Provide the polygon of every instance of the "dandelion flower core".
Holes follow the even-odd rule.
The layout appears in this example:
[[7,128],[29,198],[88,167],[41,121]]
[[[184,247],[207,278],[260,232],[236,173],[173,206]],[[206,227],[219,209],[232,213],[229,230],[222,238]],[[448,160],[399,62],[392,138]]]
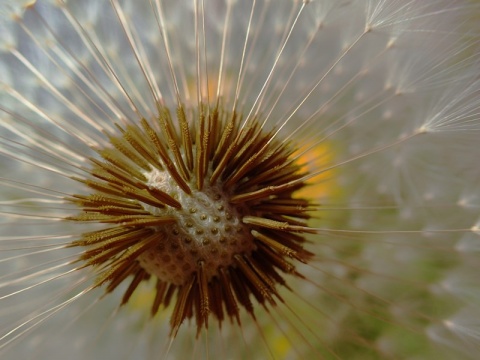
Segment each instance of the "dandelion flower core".
[[126,303],[141,281],[146,280],[152,275],[157,278],[152,314],[156,313],[160,305],[168,305],[173,291],[177,292],[171,323],[174,334],[185,318],[195,317],[199,332],[202,326],[206,326],[211,311],[220,322],[224,319],[224,307],[229,318],[239,321],[239,304],[253,314],[253,306],[248,296],[253,295],[260,304],[274,304],[279,295],[275,286],[286,284],[279,272],[296,273],[290,259],[306,262],[312,254],[302,248],[304,240],[299,234],[310,231],[305,222],[312,208],[307,200],[291,197],[294,191],[304,186],[305,175],[291,158],[292,150],[289,144],[273,141],[272,133],[263,133],[257,123],[239,129],[237,116],[225,114],[215,108],[205,115],[202,110],[197,113],[192,132],[181,104],[177,112],[182,135],[178,135],[169,111],[161,108],[157,126],[163,132],[156,131],[148,121],[141,119],[142,129],[133,125],[121,130],[122,138],[110,137],[113,148],[97,150],[104,160],[90,159],[95,166],[91,171],[91,179],[76,179],[95,191],[91,196],[76,195],[69,200],[83,208],[83,213],[70,220],[116,224],[116,226],[86,234],[72,245],[88,247],[80,258],[88,264],[101,268],[96,287],[108,283],[107,292],[113,291],[124,279],[133,276],[121,303]]

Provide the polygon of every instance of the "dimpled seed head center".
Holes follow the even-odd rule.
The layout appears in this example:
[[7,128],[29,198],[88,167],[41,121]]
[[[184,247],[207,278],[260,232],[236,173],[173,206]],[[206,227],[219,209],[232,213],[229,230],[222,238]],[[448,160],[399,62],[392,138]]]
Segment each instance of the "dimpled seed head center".
[[254,240],[248,229],[241,221],[243,209],[229,204],[227,195],[218,184],[210,187],[207,183],[201,191],[196,190],[192,183],[192,194],[185,194],[167,172],[155,170],[147,174],[149,185],[165,192],[180,202],[182,209],[177,209],[168,207],[160,208],[149,205],[143,203],[144,208],[154,215],[164,216],[168,215],[176,218],[176,223],[156,228],[163,239],[158,245],[142,254],[138,259],[141,265],[146,271],[164,281],[178,285],[185,284],[196,270],[200,261],[203,261],[207,280],[217,275],[220,268],[226,268],[232,265],[234,254],[249,254],[254,248]]

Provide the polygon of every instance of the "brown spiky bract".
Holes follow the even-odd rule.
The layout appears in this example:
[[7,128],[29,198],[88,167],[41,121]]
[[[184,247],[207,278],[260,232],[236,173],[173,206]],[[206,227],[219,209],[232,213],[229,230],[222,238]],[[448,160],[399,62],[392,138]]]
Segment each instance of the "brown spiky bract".
[[[163,306],[175,303],[171,319],[172,337],[186,319],[194,318],[198,331],[207,326],[210,314],[221,323],[225,319],[239,322],[241,308],[254,316],[252,297],[263,306],[273,306],[282,299],[278,291],[279,285],[288,287],[284,279],[286,273],[302,277],[295,269],[294,261],[307,262],[313,255],[304,249],[304,234],[310,232],[306,223],[313,206],[308,200],[294,197],[294,192],[306,185],[302,179],[308,174],[294,159],[295,147],[278,139],[261,128],[256,118],[241,122],[239,114],[226,112],[218,107],[211,108],[203,107],[189,117],[181,104],[174,119],[167,108],[159,106],[159,118],[151,120],[142,119],[124,127],[117,125],[120,135],[108,135],[111,147],[96,150],[100,157],[90,159],[92,165],[85,169],[87,177],[75,179],[90,188],[90,195],[75,195],[67,199],[82,208],[82,213],[67,220],[112,224],[104,229],[86,233],[71,245],[85,248],[80,260],[87,267],[92,266],[97,272],[96,286],[105,286],[107,294],[128,278],[129,283],[121,304],[127,303],[139,284],[156,276],[155,295],[151,310],[153,316]],[[165,184],[154,182],[157,177],[165,178]],[[191,205],[200,201],[203,210]]]

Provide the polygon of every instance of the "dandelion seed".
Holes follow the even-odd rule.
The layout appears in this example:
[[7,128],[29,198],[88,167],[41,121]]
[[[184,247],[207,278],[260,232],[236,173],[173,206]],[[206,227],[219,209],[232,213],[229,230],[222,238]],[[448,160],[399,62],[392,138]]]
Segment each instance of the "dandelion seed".
[[405,1],[236,1],[228,0],[158,1],[4,1],[0,6],[0,187],[0,353],[3,358],[201,358],[306,359],[475,358],[480,348],[478,332],[480,298],[478,277],[479,157],[480,104],[478,4],[469,0]]

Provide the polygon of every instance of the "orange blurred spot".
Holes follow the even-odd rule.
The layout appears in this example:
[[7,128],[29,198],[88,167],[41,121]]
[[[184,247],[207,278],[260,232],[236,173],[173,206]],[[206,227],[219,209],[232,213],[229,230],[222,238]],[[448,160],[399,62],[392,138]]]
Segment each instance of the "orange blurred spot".
[[[214,75],[209,74],[208,81],[204,80],[201,85],[201,95],[203,103],[207,103],[207,98],[209,104],[215,103],[217,99],[217,92],[219,92],[219,97],[226,98],[230,96],[234,97],[234,88],[235,84],[231,77],[227,74],[223,76],[224,77],[220,80],[218,74]],[[192,78],[187,81],[187,90],[190,95],[191,99],[196,99],[198,91],[197,86],[197,78]],[[218,87],[218,81],[221,80],[220,89]]]

